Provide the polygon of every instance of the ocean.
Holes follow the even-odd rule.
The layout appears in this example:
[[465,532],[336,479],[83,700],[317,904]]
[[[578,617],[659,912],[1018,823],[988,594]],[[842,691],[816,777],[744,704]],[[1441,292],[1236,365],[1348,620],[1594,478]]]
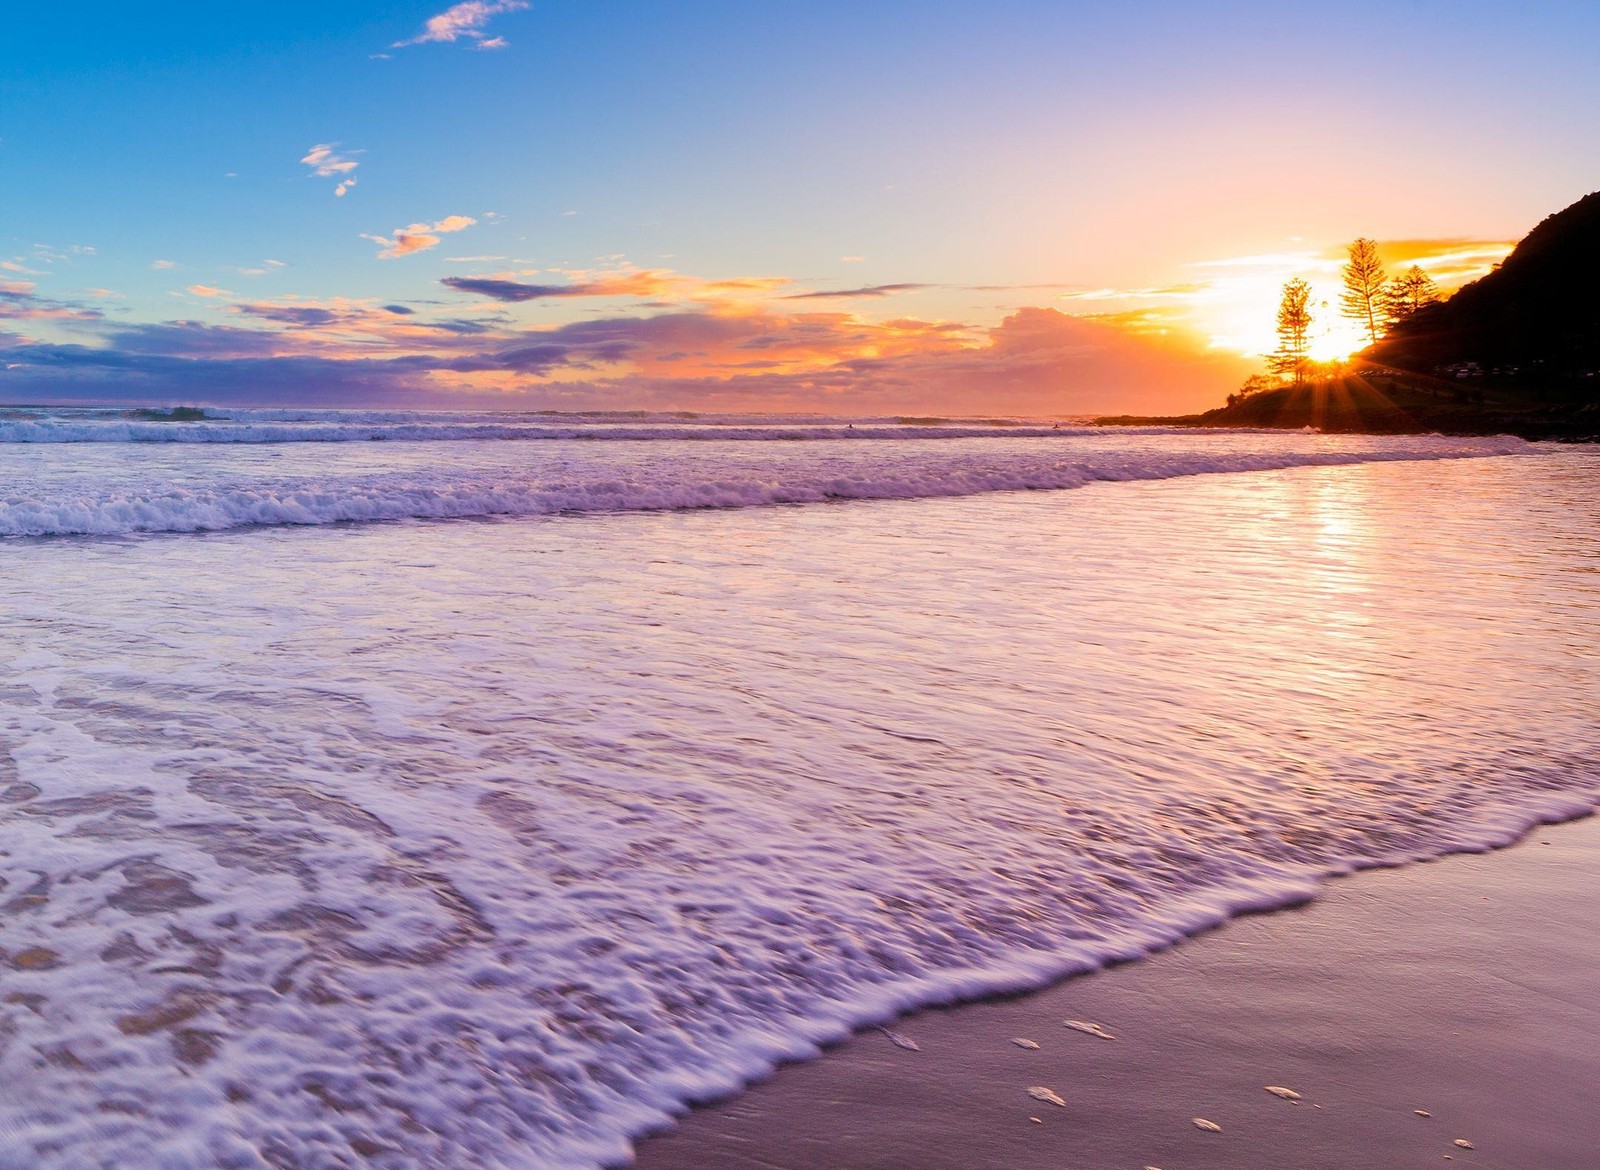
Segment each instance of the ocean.
[[1493,439],[1105,429],[934,420],[226,411],[193,422],[127,417],[117,410],[0,410],[0,999],[0,1167],[588,1169],[626,1159],[631,1138],[859,1027],[923,1006],[1031,987],[1164,946],[1239,912],[1302,902],[1330,875],[1508,843],[1533,824],[1582,814],[1600,801],[1600,459],[1594,450]]

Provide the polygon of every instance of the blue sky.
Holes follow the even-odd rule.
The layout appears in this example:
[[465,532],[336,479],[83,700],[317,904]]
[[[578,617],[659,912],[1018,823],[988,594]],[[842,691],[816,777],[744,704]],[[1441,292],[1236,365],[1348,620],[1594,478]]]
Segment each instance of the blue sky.
[[[1600,184],[1600,6],[1589,4],[1339,4],[808,3],[481,1],[477,8],[434,3],[221,5],[89,3],[9,13],[0,110],[0,280],[33,312],[0,320],[11,358],[0,373],[0,398],[208,398],[204,356],[304,358],[363,361],[358,394],[322,365],[300,394],[315,401],[388,398],[379,361],[410,360],[390,370],[397,400],[525,405],[587,393],[606,403],[679,404],[748,376],[749,401],[793,407],[806,391],[774,380],[827,369],[829,409],[849,389],[840,364],[895,356],[913,334],[927,341],[913,356],[982,357],[1007,319],[1027,309],[1085,316],[1077,293],[1185,288],[1206,261],[1266,255],[1319,256],[1349,239],[1507,241]],[[240,305],[405,306],[405,326],[456,320],[449,359],[465,367],[459,329],[480,328],[482,358],[588,321],[764,314],[757,333],[784,361],[747,370],[704,348],[667,394],[655,352],[612,350],[566,369],[497,379],[463,367],[456,378],[418,375],[432,342],[383,334],[378,316],[318,338]],[[631,295],[476,300],[438,282],[453,275],[552,286],[645,271],[674,273]],[[169,322],[276,332],[277,345],[235,333],[159,334],[181,378],[120,376],[99,357],[118,347],[143,353]],[[1063,328],[1061,347],[1123,349],[1134,297]],[[1060,381],[1063,407],[1115,408],[1113,376],[1078,394],[1065,360],[1039,376]],[[1210,393],[1238,367],[1194,345],[1194,393]],[[382,240],[413,226],[439,243],[382,259]],[[1121,357],[1163,379],[1184,376],[1142,351]],[[820,304],[797,292],[897,288]],[[1189,320],[1186,342],[1231,336],[1223,326]],[[414,40],[447,13],[456,39]],[[319,145],[339,169],[320,176],[304,161]],[[778,337],[803,309],[810,334]],[[216,367],[215,400],[238,371]],[[766,280],[755,291],[714,284]]]

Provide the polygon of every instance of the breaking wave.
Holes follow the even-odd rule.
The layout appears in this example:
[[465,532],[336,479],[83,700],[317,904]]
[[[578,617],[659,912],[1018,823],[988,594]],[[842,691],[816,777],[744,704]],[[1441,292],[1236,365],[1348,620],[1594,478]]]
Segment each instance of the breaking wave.
[[1269,442],[1220,444],[1189,432],[1181,444],[1104,443],[1078,435],[1075,442],[1011,442],[1002,449],[979,443],[895,444],[905,451],[852,453],[842,443],[805,444],[804,458],[767,456],[729,449],[739,444],[678,444],[672,450],[612,457],[573,454],[574,444],[556,445],[562,457],[525,460],[414,461],[400,470],[381,462],[297,475],[260,467],[171,468],[136,480],[114,473],[51,478],[0,497],[0,536],[10,537],[212,531],[258,525],[316,525],[346,522],[813,504],[831,501],[955,497],[1002,491],[1071,489],[1098,482],[1156,480],[1195,475],[1398,460],[1426,460],[1518,454],[1538,449],[1518,438],[1450,439],[1434,436],[1298,443],[1274,434]]

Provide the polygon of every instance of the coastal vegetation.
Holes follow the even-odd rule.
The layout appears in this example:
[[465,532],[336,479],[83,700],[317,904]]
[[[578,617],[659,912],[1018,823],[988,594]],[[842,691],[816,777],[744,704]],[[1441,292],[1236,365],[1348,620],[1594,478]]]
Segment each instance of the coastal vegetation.
[[1309,304],[1311,292],[1309,284],[1304,279],[1296,278],[1285,284],[1277,315],[1278,348],[1268,358],[1269,369],[1280,378],[1286,378],[1297,386],[1302,385],[1312,366],[1310,355],[1310,342],[1313,317]]
[[1378,340],[1380,321],[1385,319],[1397,299],[1388,293],[1390,283],[1374,240],[1362,237],[1349,246],[1349,258],[1342,272],[1344,290],[1341,296],[1341,308],[1344,316],[1356,322],[1366,333],[1371,344]]

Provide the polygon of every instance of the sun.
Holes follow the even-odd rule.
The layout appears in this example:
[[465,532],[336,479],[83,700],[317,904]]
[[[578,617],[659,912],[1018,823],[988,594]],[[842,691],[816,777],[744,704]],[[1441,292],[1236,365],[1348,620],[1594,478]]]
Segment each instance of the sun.
[[[1282,290],[1281,272],[1274,272],[1216,281],[1195,314],[1212,347],[1251,357],[1262,357],[1271,353],[1280,345],[1274,324]],[[1311,307],[1312,317],[1308,357],[1317,362],[1342,362],[1371,344],[1364,324],[1341,315],[1338,305],[1339,287],[1329,279],[1311,279]]]
[[1322,321],[1314,324],[1309,355],[1313,360],[1321,362],[1343,361],[1368,346],[1370,342],[1367,332],[1356,322],[1346,319],[1325,317]]

